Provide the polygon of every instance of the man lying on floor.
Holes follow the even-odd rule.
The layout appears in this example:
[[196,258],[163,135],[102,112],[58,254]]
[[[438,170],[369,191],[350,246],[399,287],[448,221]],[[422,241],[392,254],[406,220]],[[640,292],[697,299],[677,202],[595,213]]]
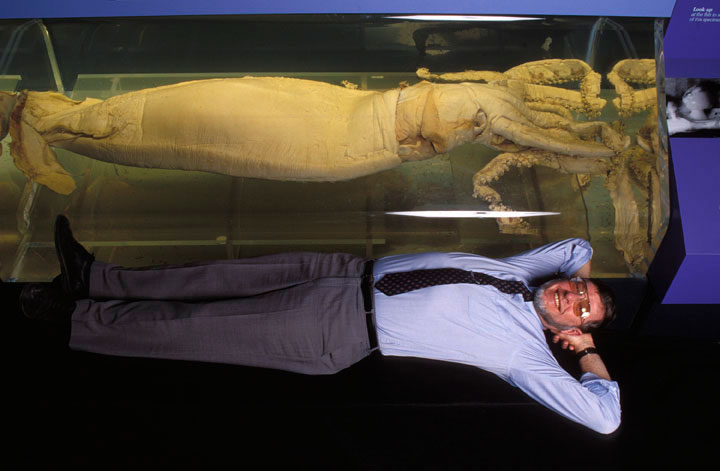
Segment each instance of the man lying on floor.
[[[571,239],[551,244],[501,260],[465,253],[422,253],[369,260],[349,254],[287,253],[243,259],[141,268],[126,268],[97,261],[73,237],[68,219],[58,215],[54,238],[62,272],[52,284],[29,283],[20,294],[21,309],[28,317],[70,324],[70,348],[110,355],[217,362],[278,369],[307,374],[331,374],[355,364],[377,349],[384,355],[417,357],[469,364],[493,373],[549,408],[600,433],[612,433],[620,424],[619,388],[609,375],[589,332],[613,320],[615,302],[610,290],[589,278],[592,249],[585,240]],[[560,367],[548,346],[544,331],[548,329],[563,348],[575,351],[583,374],[578,381]],[[562,275],[537,287],[541,280]]]

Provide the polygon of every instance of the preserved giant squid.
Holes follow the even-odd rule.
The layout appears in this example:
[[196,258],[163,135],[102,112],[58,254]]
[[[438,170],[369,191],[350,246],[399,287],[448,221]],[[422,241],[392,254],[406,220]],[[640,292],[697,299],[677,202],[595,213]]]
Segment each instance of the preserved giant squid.
[[75,180],[57,161],[52,147],[62,148],[95,159],[129,166],[206,171],[235,176],[298,181],[342,181],[386,170],[405,162],[431,158],[466,143],[479,143],[504,152],[520,159],[541,155],[554,155],[558,161],[585,162],[600,165],[627,147],[627,139],[603,122],[576,122],[554,102],[544,107],[537,103],[544,94],[551,98],[559,94],[550,87],[536,88],[520,80],[506,78],[488,83],[437,84],[424,81],[411,86],[383,91],[357,90],[309,80],[263,77],[201,80],[136,91],[103,100],[89,98],[78,102],[58,93],[25,91],[15,94],[0,92],[1,138],[9,131],[12,139],[10,151],[18,168],[30,179],[64,195],[75,190]]

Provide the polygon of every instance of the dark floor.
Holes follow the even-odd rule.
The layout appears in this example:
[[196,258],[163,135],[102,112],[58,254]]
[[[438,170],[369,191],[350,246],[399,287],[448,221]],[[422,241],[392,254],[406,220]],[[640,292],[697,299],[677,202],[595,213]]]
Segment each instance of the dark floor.
[[[542,464],[559,468],[580,464],[583,469],[641,464],[645,468],[663,466],[680,459],[686,469],[714,455],[720,442],[717,375],[720,364],[720,345],[715,339],[636,334],[628,330],[599,334],[597,341],[610,371],[621,386],[623,413],[621,429],[609,436],[598,435],[549,411],[493,376],[466,366],[423,360],[374,356],[335,376],[317,377],[223,365],[106,357],[66,350],[61,333],[23,318],[8,294],[20,284],[5,284],[5,312],[10,374],[2,383],[9,394],[5,407],[10,414],[10,446],[5,448],[6,462],[23,464],[4,469],[160,470],[165,469],[331,469],[336,470],[503,469]],[[561,361],[572,368],[574,359],[560,351]]]

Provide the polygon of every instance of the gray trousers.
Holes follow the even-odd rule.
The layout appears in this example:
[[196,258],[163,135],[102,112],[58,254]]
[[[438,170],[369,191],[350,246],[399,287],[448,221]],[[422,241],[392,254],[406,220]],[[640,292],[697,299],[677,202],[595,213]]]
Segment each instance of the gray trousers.
[[331,374],[358,362],[371,353],[361,287],[365,259],[347,254],[326,254],[299,252],[233,260],[133,269],[97,262],[92,264],[90,278],[90,298],[78,301],[72,317],[70,348],[111,355],[217,362],[279,369],[308,374]]

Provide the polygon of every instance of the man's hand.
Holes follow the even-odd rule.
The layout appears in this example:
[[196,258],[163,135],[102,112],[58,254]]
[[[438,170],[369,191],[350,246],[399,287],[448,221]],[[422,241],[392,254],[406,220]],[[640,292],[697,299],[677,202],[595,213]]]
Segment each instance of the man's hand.
[[552,341],[556,343],[560,342],[560,346],[564,349],[574,350],[578,352],[590,347],[595,347],[595,345],[591,334],[585,333],[577,335],[559,333],[554,335]]
[[690,131],[694,129],[693,123],[685,118],[679,117],[674,118],[676,119],[668,119],[667,122],[668,128],[668,132],[670,135],[678,133]]
[[[577,335],[559,333],[554,335],[552,341],[557,344],[559,341],[562,348],[580,352],[587,348],[596,347],[591,334],[585,333]],[[587,372],[592,373],[599,377],[608,380],[612,380],[599,354],[589,354],[580,357],[580,366],[583,373]]]

